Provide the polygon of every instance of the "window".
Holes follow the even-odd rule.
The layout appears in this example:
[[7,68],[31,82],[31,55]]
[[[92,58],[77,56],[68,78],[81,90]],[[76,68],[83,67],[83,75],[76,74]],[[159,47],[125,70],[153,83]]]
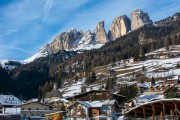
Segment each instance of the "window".
[[24,108],[21,108],[21,110],[24,110]]
[[35,109],[38,110],[39,110],[39,108]]
[[31,108],[28,108],[28,110],[31,110]]
[[42,114],[41,117],[44,117],[46,115]]

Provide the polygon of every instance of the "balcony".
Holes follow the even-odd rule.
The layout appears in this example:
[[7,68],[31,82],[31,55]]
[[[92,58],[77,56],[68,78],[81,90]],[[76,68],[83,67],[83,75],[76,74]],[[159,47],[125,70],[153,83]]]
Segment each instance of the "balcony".
[[68,117],[73,118],[85,118],[86,116],[86,114],[84,113],[80,113],[82,114],[67,114]]
[[76,107],[75,110],[78,111],[82,111],[84,109],[80,107]]

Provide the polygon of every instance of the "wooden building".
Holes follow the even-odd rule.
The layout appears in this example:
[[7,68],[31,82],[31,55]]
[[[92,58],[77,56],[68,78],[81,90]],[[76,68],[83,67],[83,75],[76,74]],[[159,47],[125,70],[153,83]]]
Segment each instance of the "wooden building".
[[92,90],[81,94],[75,95],[68,98],[65,98],[71,101],[77,101],[75,100],[84,101],[88,101],[101,100],[105,100],[110,98],[110,91],[106,90]]
[[85,101],[77,101],[75,102],[67,108],[67,114],[68,118],[73,119],[79,119],[77,118],[86,119],[94,119],[94,118],[98,119],[98,116],[106,116],[106,118],[117,120],[118,118],[122,113],[122,111],[119,105],[116,100],[104,100],[102,101],[91,101],[93,102]]
[[29,102],[31,103],[27,103],[17,106],[14,107],[21,108],[21,114],[22,118],[31,118],[32,116],[36,116],[45,117],[45,114],[51,113],[55,111],[52,110],[52,106],[45,104],[37,102]]
[[21,105],[21,101],[16,97],[15,96],[10,94],[11,95],[1,95],[0,93],[0,113],[5,113],[5,110],[9,108],[12,108],[14,106]]
[[134,119],[132,118],[136,119],[139,118],[146,119],[161,120],[172,119],[170,120],[174,119],[172,120],[177,119],[179,119],[180,113],[180,99],[173,98],[175,99],[163,99],[150,102],[142,104],[138,106],[133,108],[125,113],[125,114],[128,118],[129,119]]
[[72,96],[68,98],[67,99],[71,101],[78,101],[76,100],[83,101],[90,101],[105,100],[114,99],[118,101],[119,104],[123,102],[124,102],[125,98],[126,100],[125,96],[120,95],[111,93],[109,90],[92,90],[81,94]]

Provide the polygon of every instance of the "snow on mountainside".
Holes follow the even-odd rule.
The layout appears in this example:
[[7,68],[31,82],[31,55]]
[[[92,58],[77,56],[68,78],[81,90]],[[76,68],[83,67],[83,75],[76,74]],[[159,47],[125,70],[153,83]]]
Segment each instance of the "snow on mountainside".
[[87,32],[86,30],[86,34],[85,32],[83,36],[80,40],[76,40],[74,43],[74,45],[72,49],[70,49],[74,51],[79,50],[88,50],[95,49],[99,48],[105,44],[98,44],[94,39],[93,33],[92,35],[89,29]]
[[[86,50],[97,49],[104,45],[104,44],[97,43],[94,39],[94,35],[89,30],[84,33],[77,32],[77,30],[72,28],[68,30],[67,29],[66,33],[62,32],[61,35],[63,34],[63,36],[64,37],[67,35],[64,35],[64,34],[68,34],[68,36],[71,36],[80,35],[74,38],[78,38],[76,39],[73,38],[73,41],[70,48],[67,48],[64,50],[69,51],[76,51],[81,50],[79,51]],[[0,64],[3,68],[12,69],[16,67],[17,66],[11,65],[9,65],[10,61],[12,64],[12,62],[22,64],[26,64],[32,62],[37,59],[43,57],[45,57],[50,54],[55,53],[57,53],[53,51],[52,53],[52,49],[56,49],[53,47],[58,45],[60,40],[59,38],[61,38],[62,36],[60,37],[59,37],[47,45],[42,48],[39,52],[35,54],[31,57],[21,61],[15,60],[0,60]],[[60,46],[58,46],[57,50],[57,52],[61,50]],[[48,47],[53,44],[54,44],[52,48]],[[62,39],[64,40],[66,38]],[[70,39],[69,37],[67,38]],[[57,41],[58,43],[56,43]],[[72,40],[72,37],[71,38]]]
[[56,37],[51,43],[49,43],[45,46],[37,53],[31,57],[23,61],[26,63],[29,63],[41,57],[46,57],[47,55],[55,53],[61,50],[72,51],[79,51],[86,50],[97,49],[104,45],[104,43],[98,43],[94,38],[94,34],[91,33],[90,30],[86,31],[85,33],[82,31],[77,31],[76,29],[72,28],[70,29],[69,29],[65,32],[64,32],[57,36]]
[[[177,66],[180,64],[180,56],[179,58],[180,52],[180,45],[171,45],[168,50],[165,51],[165,48],[162,48],[146,54],[147,58],[147,60],[145,61],[135,62],[134,63],[133,58],[126,61],[119,61],[115,62],[113,66],[111,64],[103,66],[96,67],[95,70],[96,74],[108,74],[108,70],[114,71],[115,74],[117,78],[126,78],[130,79],[135,75],[141,73],[139,74],[143,74],[148,78],[153,78],[151,77],[157,78],[173,76],[177,76],[180,75],[180,67]],[[167,56],[166,53],[168,53],[169,51],[169,54],[174,54],[171,56]],[[148,58],[149,54],[150,56],[152,55],[155,57],[153,58]],[[145,70],[143,72],[142,69],[144,66]],[[156,56],[157,55],[159,56]]]
[[[124,82],[130,84],[130,83],[134,84],[134,82],[129,82],[132,78],[136,79],[136,76],[140,74],[144,74],[144,77],[151,79],[152,77],[156,78],[163,79],[166,77],[169,79],[177,79],[180,74],[180,67],[177,67],[180,62],[180,56],[175,56],[177,57],[169,58],[156,58],[150,59],[152,58],[147,58],[147,60],[138,62],[134,62],[133,59],[130,59],[125,62],[126,61],[119,61],[115,62],[113,66],[111,64],[107,65],[101,66],[94,68],[94,70],[96,74],[97,79],[107,79],[110,75],[109,71],[114,71],[115,74],[117,79],[116,84],[120,84]],[[77,83],[73,82],[74,83],[70,83],[67,81],[65,81],[64,85],[60,90],[64,97],[69,97],[78,94],[80,94],[83,86],[85,86],[85,78],[81,78]],[[95,90],[100,90],[103,84],[105,84],[103,80],[102,81],[98,83],[94,83],[90,85],[85,87],[86,91]],[[171,45],[170,48],[171,53],[174,52],[179,52],[180,48],[180,45]],[[146,56],[156,54],[165,51],[165,48],[162,48],[146,54]],[[142,83],[139,83],[138,86],[149,87],[151,86],[150,82],[146,82]],[[160,96],[152,96],[156,98]],[[144,67],[144,71],[142,71],[143,66]]]
[[43,57],[45,57],[49,54],[47,52],[43,53],[41,51],[37,53],[31,57],[22,61],[26,62],[24,63],[29,63],[35,61],[33,60]]
[[20,65],[25,64],[24,61],[13,60],[3,59],[4,60],[0,60],[0,66],[8,70],[10,70],[18,66],[22,66]]

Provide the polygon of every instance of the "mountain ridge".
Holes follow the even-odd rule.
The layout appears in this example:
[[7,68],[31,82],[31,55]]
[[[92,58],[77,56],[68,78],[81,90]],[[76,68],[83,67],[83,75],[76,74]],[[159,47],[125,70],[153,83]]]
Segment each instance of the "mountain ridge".
[[[99,48],[109,41],[112,41],[119,37],[120,37],[127,34],[127,33],[131,31],[132,18],[137,17],[139,17],[139,20],[135,21],[133,24],[139,23],[137,22],[141,21],[140,25],[136,26],[136,28],[133,28],[133,30],[138,28],[146,24],[148,24],[152,22],[153,21],[149,19],[148,13],[144,13],[142,10],[139,9],[135,10],[131,14],[132,17],[131,20],[125,15],[119,16],[117,17],[113,20],[108,32],[107,33],[104,27],[105,25],[104,21],[100,21],[94,30],[94,31],[92,34],[90,30],[85,31],[87,32],[81,31],[83,30],[78,31],[74,28],[69,29],[66,31],[61,33],[54,38],[51,42],[47,44],[37,53],[32,57],[28,59],[31,60],[27,62],[31,62],[34,60],[31,58],[38,58],[37,54],[41,55],[38,57],[44,57],[48,55],[48,54],[52,54],[57,52],[60,50],[65,50],[69,51],[74,50],[72,51],[81,50],[86,50],[95,49]],[[140,11],[138,14],[137,11]]]

